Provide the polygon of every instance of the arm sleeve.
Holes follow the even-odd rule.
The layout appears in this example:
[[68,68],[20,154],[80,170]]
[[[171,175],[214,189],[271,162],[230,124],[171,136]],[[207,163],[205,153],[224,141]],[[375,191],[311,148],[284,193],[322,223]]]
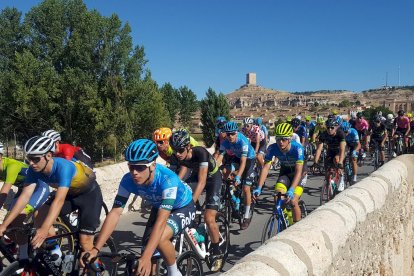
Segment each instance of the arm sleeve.
[[119,207],[124,208],[129,198],[130,194],[130,192],[122,185],[122,181],[120,185],[119,184],[118,192],[114,200],[113,207],[113,208],[117,208]]

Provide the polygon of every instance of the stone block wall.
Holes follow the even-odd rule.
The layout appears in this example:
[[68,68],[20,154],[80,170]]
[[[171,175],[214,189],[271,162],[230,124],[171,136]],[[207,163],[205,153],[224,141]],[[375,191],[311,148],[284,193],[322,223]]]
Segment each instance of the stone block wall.
[[303,220],[268,241],[258,249],[243,258],[230,270],[223,275],[413,275],[413,236],[414,202],[414,155],[403,155],[389,162],[368,177],[336,196],[334,200],[318,208]]

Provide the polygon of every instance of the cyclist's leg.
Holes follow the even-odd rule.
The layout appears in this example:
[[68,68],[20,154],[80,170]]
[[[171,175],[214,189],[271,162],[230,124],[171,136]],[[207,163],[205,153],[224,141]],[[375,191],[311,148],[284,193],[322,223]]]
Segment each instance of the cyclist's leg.
[[252,199],[251,196],[251,187],[253,183],[253,173],[254,169],[255,159],[247,159],[245,168],[241,178],[243,186],[243,191],[245,198],[245,210],[244,219],[250,219],[250,208]]
[[207,178],[206,185],[206,204],[204,218],[207,225],[212,243],[213,251],[214,255],[220,254],[219,244],[219,240],[220,236],[219,229],[216,222],[216,214],[219,209],[221,196],[220,194],[221,190],[221,181],[222,177],[220,172],[218,171],[211,176]]
[[[185,228],[190,226],[194,220],[196,208],[192,200],[190,203],[182,208],[176,210],[172,210],[170,215],[167,221],[167,226],[162,234],[157,248],[161,253],[167,266],[169,276],[171,271],[177,269],[176,262],[176,256],[175,249],[171,241],[171,238],[181,233]],[[149,236],[148,232],[146,227],[147,238],[143,239],[143,248],[149,240],[150,234]],[[156,217],[155,213],[155,219],[153,223],[155,223]],[[151,229],[153,225],[152,223]]]
[[350,147],[350,149],[349,156],[353,171],[353,182],[356,182],[357,180],[358,170],[358,166],[357,162],[358,158],[358,153],[355,149],[355,147],[354,145]]

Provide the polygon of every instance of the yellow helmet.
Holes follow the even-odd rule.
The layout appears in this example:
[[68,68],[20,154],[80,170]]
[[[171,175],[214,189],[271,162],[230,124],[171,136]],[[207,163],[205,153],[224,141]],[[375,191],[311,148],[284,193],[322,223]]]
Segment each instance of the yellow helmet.
[[410,118],[414,117],[413,116],[412,113],[407,113],[407,117]]
[[289,123],[291,122],[292,118],[291,116],[287,116],[286,118],[286,122]]
[[280,123],[282,124],[278,124],[275,129],[275,136],[278,137],[291,137],[293,134],[293,129],[291,125],[292,124],[286,123]]

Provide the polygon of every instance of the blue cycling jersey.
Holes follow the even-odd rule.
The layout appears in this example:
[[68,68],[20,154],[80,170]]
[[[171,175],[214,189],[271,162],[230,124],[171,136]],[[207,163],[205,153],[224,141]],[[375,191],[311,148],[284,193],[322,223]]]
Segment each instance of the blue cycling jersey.
[[274,156],[279,159],[281,165],[281,169],[287,169],[291,171],[295,169],[295,164],[304,164],[304,150],[303,146],[295,141],[291,141],[291,149],[287,152],[282,152],[279,147],[277,143],[270,145],[267,150],[265,158],[265,162],[271,162]]
[[300,138],[304,137],[306,140],[308,136],[306,128],[302,125],[299,125],[299,127],[295,132]]
[[53,164],[50,176],[44,174],[40,172],[35,172],[30,166],[27,172],[24,183],[25,186],[30,185],[36,183],[40,180],[46,183],[50,186],[56,188],[62,188],[60,187],[69,188],[69,194],[80,194],[84,192],[89,190],[96,178],[92,170],[88,167],[80,162],[75,162],[67,160],[63,158],[57,157],[53,157]]
[[357,130],[353,128],[350,128],[347,135],[346,134],[345,140],[348,145],[352,145],[358,142],[359,142],[359,136]]
[[125,174],[122,179],[119,186],[118,193],[115,199],[114,206],[124,207],[131,193],[138,195],[149,202],[154,207],[164,209],[169,211],[181,208],[187,206],[192,200],[192,192],[190,187],[184,182],[172,171],[160,164],[156,164],[156,168],[154,172],[154,178],[153,182],[147,185],[140,185],[135,183],[130,173]]
[[237,137],[237,139],[235,143],[230,143],[227,139],[222,142],[220,146],[220,154],[225,155],[223,154],[227,151],[225,150],[231,150],[229,151],[233,152],[236,157],[240,158],[245,156],[248,159],[254,159],[255,157],[255,151],[248,140],[242,133],[238,132]]

